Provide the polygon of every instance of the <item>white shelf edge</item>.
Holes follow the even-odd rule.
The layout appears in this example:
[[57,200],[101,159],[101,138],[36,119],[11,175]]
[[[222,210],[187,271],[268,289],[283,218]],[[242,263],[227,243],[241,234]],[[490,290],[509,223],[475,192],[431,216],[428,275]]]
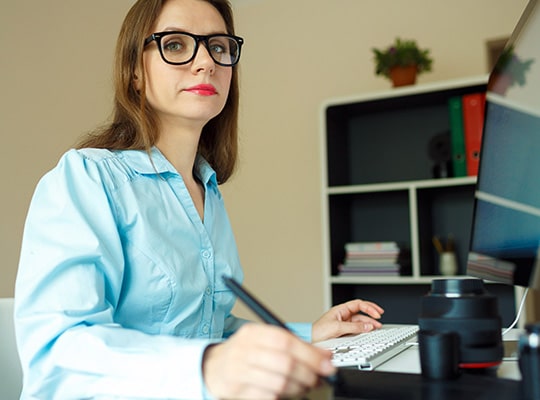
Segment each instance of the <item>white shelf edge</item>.
[[364,184],[354,185],[334,186],[326,188],[326,194],[330,195],[335,194],[368,193],[370,192],[391,191],[417,189],[443,187],[466,185],[471,185],[476,184],[477,178],[476,176],[468,176],[468,177],[433,179],[384,183]]
[[331,106],[337,106],[351,103],[366,102],[376,100],[382,100],[390,98],[428,93],[465,87],[487,84],[488,80],[488,75],[480,75],[475,77],[459,78],[432,82],[421,84],[389,89],[375,92],[346,96],[327,100],[322,105],[323,110]]
[[418,215],[418,196],[417,191],[413,188],[409,188],[408,199],[409,197],[409,210],[410,222],[409,224],[411,260],[412,262],[412,277],[421,277],[420,254],[419,226]]
[[[460,279],[472,277],[465,275],[446,276],[440,275],[423,275],[419,277],[417,276],[394,276],[390,277],[369,275],[359,275],[357,276],[331,276],[329,280],[331,284],[363,284],[368,285],[411,284],[421,284],[430,283],[435,279],[451,279],[455,278]],[[485,285],[500,284],[500,282],[485,280],[484,281]],[[522,291],[525,289],[515,286]],[[516,304],[517,307],[520,304]]]
[[366,285],[375,284],[380,284],[384,285],[393,284],[399,285],[408,284],[422,284],[431,283],[434,278],[445,278],[442,276],[423,276],[419,277],[407,276],[383,277],[379,276],[366,276],[362,275],[360,276],[332,276],[329,281],[333,284],[368,284]]

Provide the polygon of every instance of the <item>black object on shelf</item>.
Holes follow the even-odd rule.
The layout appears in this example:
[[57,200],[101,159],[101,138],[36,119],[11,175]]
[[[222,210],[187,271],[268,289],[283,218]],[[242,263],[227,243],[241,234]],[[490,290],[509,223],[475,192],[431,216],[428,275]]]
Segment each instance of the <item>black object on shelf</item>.
[[432,171],[433,178],[448,178],[453,176],[452,169],[452,158],[450,136],[450,131],[444,131],[444,132],[434,135],[429,142],[428,147],[428,154],[433,164]]

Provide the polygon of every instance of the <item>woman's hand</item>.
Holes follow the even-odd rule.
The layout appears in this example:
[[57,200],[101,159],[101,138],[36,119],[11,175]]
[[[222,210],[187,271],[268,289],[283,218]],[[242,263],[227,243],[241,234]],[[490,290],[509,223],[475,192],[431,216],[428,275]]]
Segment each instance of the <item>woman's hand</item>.
[[334,306],[324,314],[313,324],[312,331],[312,342],[316,342],[349,334],[358,334],[380,328],[382,325],[378,320],[384,312],[383,308],[372,302],[360,300],[353,300]]
[[250,323],[243,326],[225,342],[208,347],[205,353],[203,363],[203,376],[208,389],[212,395],[218,398],[242,398],[257,399],[291,397],[300,395],[319,384],[321,376],[329,376],[337,372],[331,361],[331,352],[314,346],[301,340],[293,334],[279,327]]

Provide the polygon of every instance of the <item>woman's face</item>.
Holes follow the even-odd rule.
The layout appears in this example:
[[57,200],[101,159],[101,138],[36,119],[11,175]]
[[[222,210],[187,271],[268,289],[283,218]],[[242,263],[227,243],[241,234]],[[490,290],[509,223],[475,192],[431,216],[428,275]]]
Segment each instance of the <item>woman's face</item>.
[[[166,64],[161,57],[156,40],[147,45],[143,56],[146,81],[146,95],[148,103],[157,113],[163,128],[172,127],[180,127],[200,129],[211,119],[220,113],[224,106],[227,99],[232,75],[232,68],[216,64],[210,56],[206,47],[201,41],[194,59],[189,63],[181,65]],[[220,33],[227,33],[225,22],[217,10],[208,2],[200,0],[167,0],[154,26],[153,32],[178,31],[201,35],[206,35]]]

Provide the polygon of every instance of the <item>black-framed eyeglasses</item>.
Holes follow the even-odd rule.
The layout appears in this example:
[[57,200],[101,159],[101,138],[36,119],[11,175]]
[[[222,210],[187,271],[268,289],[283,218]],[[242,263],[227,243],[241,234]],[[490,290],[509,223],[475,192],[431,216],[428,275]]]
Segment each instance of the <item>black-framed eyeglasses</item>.
[[153,41],[156,41],[159,51],[164,62],[174,65],[180,65],[189,63],[193,60],[198,50],[200,42],[203,42],[213,60],[219,65],[224,66],[233,66],[237,64],[239,60],[242,45],[244,42],[243,38],[226,34],[198,35],[185,32],[171,31],[153,33],[145,39],[144,44],[146,46]]

